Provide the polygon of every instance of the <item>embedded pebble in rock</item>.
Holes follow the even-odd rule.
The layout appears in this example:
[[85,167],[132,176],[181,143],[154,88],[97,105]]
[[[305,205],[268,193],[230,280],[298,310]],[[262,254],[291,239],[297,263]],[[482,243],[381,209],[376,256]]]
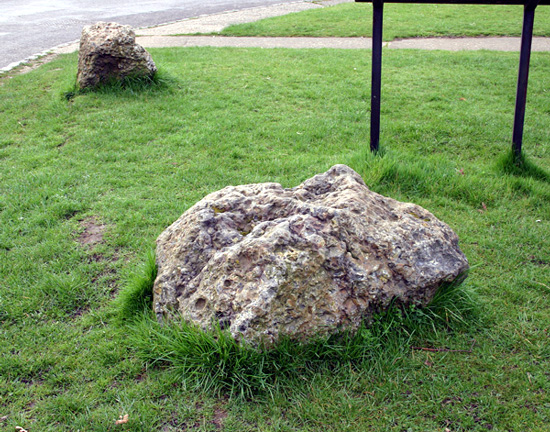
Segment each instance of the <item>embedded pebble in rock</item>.
[[393,300],[405,304],[426,305],[441,284],[464,276],[469,267],[467,259],[458,247],[458,237],[450,228],[425,209],[410,203],[403,203],[370,191],[357,173],[345,165],[336,165],[325,173],[317,175],[294,188],[286,189],[275,183],[230,186],[210,194],[193,206],[159,236],[157,243],[158,276],[154,285],[154,309],[160,321],[178,314],[206,329],[217,323],[228,329],[235,339],[268,346],[284,336],[303,341],[345,330],[355,330],[375,312],[386,308]]

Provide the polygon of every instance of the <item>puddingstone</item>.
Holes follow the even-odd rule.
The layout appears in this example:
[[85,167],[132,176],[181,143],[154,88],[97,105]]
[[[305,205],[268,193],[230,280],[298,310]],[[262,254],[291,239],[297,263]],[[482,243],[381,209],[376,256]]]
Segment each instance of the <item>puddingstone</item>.
[[179,315],[207,330],[215,323],[228,330],[235,339],[257,345],[269,346],[283,336],[302,341],[346,330],[354,331],[374,313],[388,307],[393,300],[405,304],[427,305],[442,284],[464,277],[469,267],[467,259],[458,247],[458,238],[451,228],[421,207],[382,196],[369,190],[360,175],[346,165],[337,165],[295,187],[287,189],[276,183],[263,183],[228,187],[208,195],[188,210],[159,236],[157,243],[158,276],[154,285],[154,309],[160,321]]
[[140,45],[136,43],[134,30],[129,26],[116,23],[97,22],[96,24],[84,27],[82,33],[80,41],[77,81],[79,88],[92,88],[101,83],[107,83],[113,80],[122,80],[128,77],[152,77],[157,73],[157,68],[150,54]]

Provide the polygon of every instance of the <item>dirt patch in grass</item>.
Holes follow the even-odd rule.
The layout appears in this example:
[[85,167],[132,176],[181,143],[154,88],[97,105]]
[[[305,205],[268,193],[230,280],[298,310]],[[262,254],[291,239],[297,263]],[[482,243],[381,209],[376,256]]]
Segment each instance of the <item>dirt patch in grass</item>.
[[81,221],[80,224],[85,230],[77,237],[77,241],[83,246],[87,245],[90,246],[103,242],[103,237],[106,227],[105,225],[100,223],[94,217],[90,217]]
[[228,415],[227,411],[220,407],[216,407],[214,414],[214,419],[210,422],[215,425],[216,429],[221,430],[223,427],[224,421],[227,417]]

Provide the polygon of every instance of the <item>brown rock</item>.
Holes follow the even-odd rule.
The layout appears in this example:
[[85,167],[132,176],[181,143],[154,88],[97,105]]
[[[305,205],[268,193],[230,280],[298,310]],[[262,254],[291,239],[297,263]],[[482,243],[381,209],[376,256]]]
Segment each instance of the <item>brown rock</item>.
[[417,205],[399,202],[370,191],[356,172],[344,165],[336,165],[324,174],[317,175],[291,190],[274,183],[229,186],[207,196],[187,211],[157,239],[158,276],[154,286],[154,309],[160,319],[169,317],[177,310],[186,319],[207,328],[217,321],[237,339],[244,339],[254,344],[275,342],[283,335],[302,340],[348,329],[355,330],[376,311],[388,306],[393,299],[405,304],[413,303],[423,305],[429,302],[440,285],[454,280],[468,269],[467,259],[459,249],[457,236],[448,226]]
[[113,23],[99,22],[93,25],[84,27],[80,42],[77,82],[80,88],[94,87],[101,83],[109,82],[114,79],[121,80],[127,77],[153,77],[157,70],[150,54],[141,46],[135,43],[135,33],[130,26]]

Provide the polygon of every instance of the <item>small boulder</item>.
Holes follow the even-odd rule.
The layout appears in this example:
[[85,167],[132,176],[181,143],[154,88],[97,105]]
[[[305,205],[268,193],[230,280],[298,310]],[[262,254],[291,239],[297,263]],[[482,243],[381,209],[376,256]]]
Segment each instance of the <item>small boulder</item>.
[[159,236],[157,243],[158,276],[154,285],[154,309],[159,319],[168,319],[178,313],[205,329],[216,323],[230,331],[233,337],[256,345],[276,342],[282,335],[299,340],[305,340],[346,330],[354,331],[375,312],[388,307],[393,300],[405,304],[427,305],[441,284],[462,277],[468,269],[468,261],[458,246],[458,237],[450,228],[425,209],[413,204],[399,202],[370,191],[357,173],[345,165],[336,165],[324,174],[317,175],[294,188],[286,189],[275,183],[230,186],[210,194],[193,206]]
[[135,33],[130,26],[113,23],[99,22],[93,25],[84,27],[80,42],[77,79],[78,87],[83,88],[94,87],[101,83],[105,83],[113,80],[121,80],[127,77],[153,77],[157,70],[156,66],[150,54],[141,46],[135,43]]

